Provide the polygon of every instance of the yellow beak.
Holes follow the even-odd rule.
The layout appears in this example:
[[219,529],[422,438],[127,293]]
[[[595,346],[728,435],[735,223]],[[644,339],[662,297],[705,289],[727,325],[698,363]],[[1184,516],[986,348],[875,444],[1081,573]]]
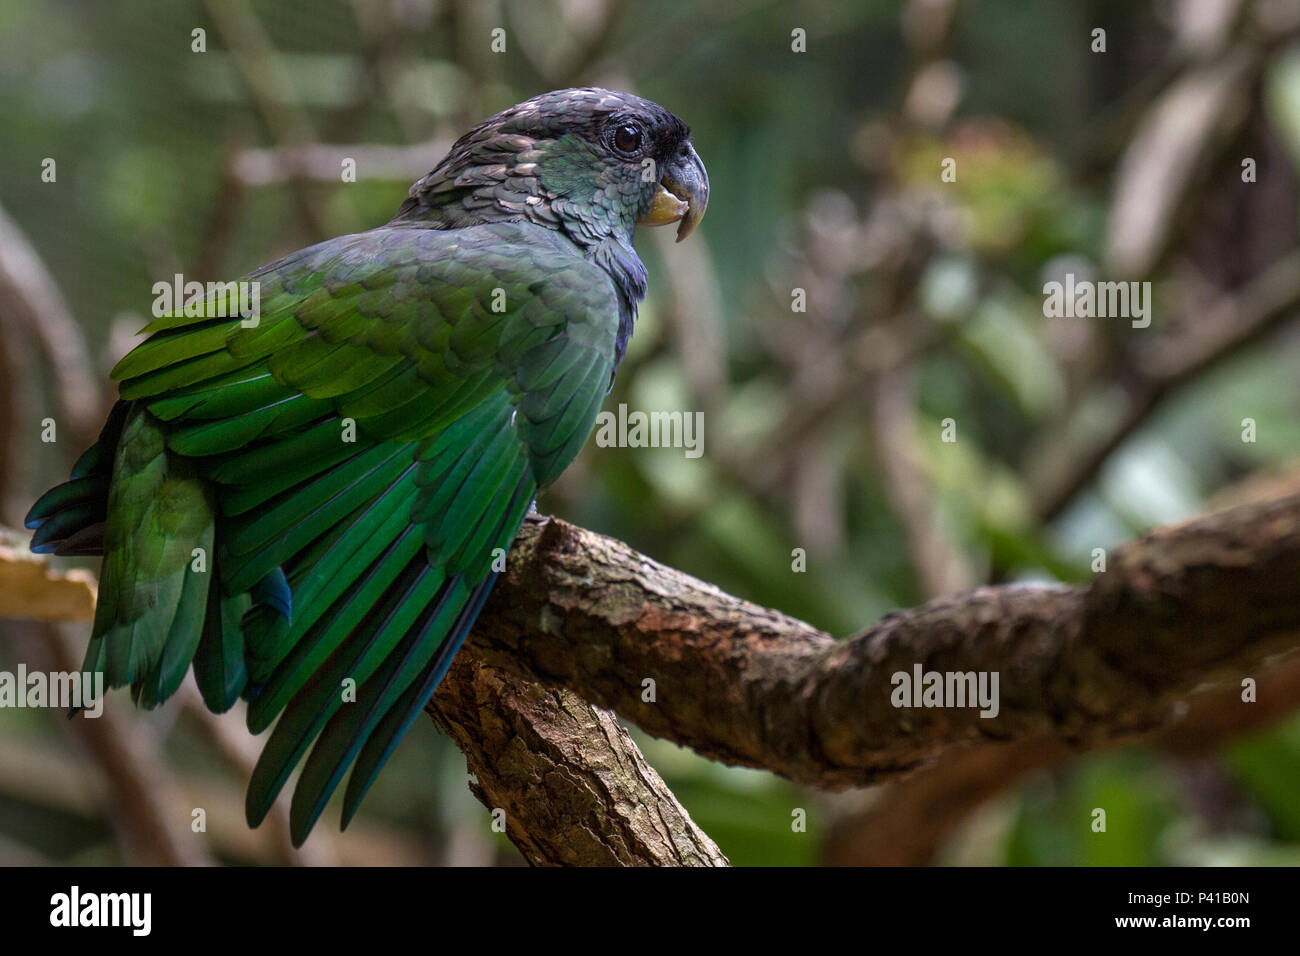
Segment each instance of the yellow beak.
[[692,232],[703,217],[708,203],[709,183],[706,169],[692,145],[687,143],[683,151],[665,166],[650,207],[638,222],[643,225],[658,226],[675,222],[679,223],[676,240],[680,241]]

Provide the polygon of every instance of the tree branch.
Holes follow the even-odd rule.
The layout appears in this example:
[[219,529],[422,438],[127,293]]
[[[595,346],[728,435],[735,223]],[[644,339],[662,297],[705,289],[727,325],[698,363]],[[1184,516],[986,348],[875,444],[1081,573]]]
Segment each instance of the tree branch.
[[[798,781],[829,788],[870,784],[918,767],[953,745],[1048,736],[1083,746],[1161,726],[1172,718],[1171,703],[1213,677],[1295,647],[1300,640],[1300,605],[1294,600],[1300,573],[1300,501],[1300,496],[1249,506],[1151,533],[1111,555],[1110,568],[1086,587],[1024,585],[984,588],[935,600],[892,616],[842,643],[800,621],[738,599],[651,560],[620,543],[553,519],[529,519],[516,542],[508,571],[471,638],[486,660],[528,678],[559,683],[659,735],[723,762],[766,768]],[[1000,710],[994,718],[980,718],[977,708],[894,708],[892,674],[911,671],[916,663],[925,670],[1000,673]]]
[[[1168,395],[1254,344],[1294,318],[1300,305],[1300,250],[1293,250],[1268,267],[1238,292],[1228,296],[1204,314],[1177,324],[1174,332],[1157,335],[1154,342],[1136,352],[1126,390],[1124,410],[1101,436],[1087,436],[1074,420],[1083,421],[1085,413],[1077,413],[1043,430],[1048,436],[1032,457],[1028,468],[1034,497],[1033,509],[1044,521],[1056,518],[1093,479],[1112,453],[1149,420]],[[1080,437],[1078,442],[1061,444],[1061,435]],[[1089,410],[1094,406],[1085,400],[1076,407]]]
[[[151,734],[129,729],[130,719],[115,708],[105,708],[98,718],[67,721],[67,728],[88,761],[101,770],[109,794],[110,822],[128,858],[149,866],[184,866],[209,865],[212,861],[206,844],[195,839],[190,830],[190,807],[185,806],[174,775],[165,765],[159,741]],[[69,629],[54,623],[39,625],[23,623],[11,628],[11,635],[21,639],[26,648],[25,658],[41,671],[74,672],[80,667],[79,648]]]
[[[1238,678],[1269,657],[1300,645],[1300,499],[1299,495],[1242,507],[1154,532],[1118,550],[1089,586],[1027,585],[980,588],[903,611],[844,641],[658,564],[619,542],[553,519],[529,518],[515,543],[508,569],[471,638],[471,646],[433,700],[434,715],[464,749],[482,802],[506,810],[507,831],[531,861],[553,863],[726,863],[717,848],[695,827],[610,714],[582,702],[612,708],[649,731],[725,762],[764,768],[825,789],[861,785],[892,778],[977,746],[1026,769],[1037,761],[987,744],[1003,742],[1058,755],[1156,730],[1175,735],[1198,689],[1217,678]],[[999,673],[997,716],[981,719],[976,708],[894,707],[892,675],[925,670]],[[976,777],[985,778],[984,758],[973,755]],[[528,682],[568,686],[571,693]]]
[[[952,750],[921,771],[864,795],[865,805],[838,818],[824,842],[826,852],[822,862],[829,865],[874,866],[924,865],[935,861],[935,854],[975,810],[990,799],[1020,784],[1027,775],[1066,763],[1076,752],[1058,737]],[[1273,725],[1300,709],[1300,658],[1294,657],[1258,675],[1257,703],[1242,707],[1240,686],[1224,685],[1193,694],[1187,701],[1187,710],[1173,724],[1138,739],[1178,758],[1189,758],[1210,753],[1236,737]]]
[[475,779],[470,788],[487,808],[505,810],[506,833],[533,865],[729,865],[719,848],[695,824],[611,713],[593,707],[568,690],[530,683],[462,654],[428,707],[431,717],[457,742]]

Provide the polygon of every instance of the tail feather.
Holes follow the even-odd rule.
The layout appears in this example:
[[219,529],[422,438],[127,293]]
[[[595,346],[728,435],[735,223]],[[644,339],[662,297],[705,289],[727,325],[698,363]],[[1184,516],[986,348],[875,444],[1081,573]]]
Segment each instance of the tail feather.
[[[144,707],[154,707],[176,691],[194,655],[203,632],[211,577],[217,573],[214,551],[215,526],[211,496],[190,463],[168,451],[160,422],[141,406],[127,414],[117,437],[119,446],[112,457],[112,472],[106,505],[100,590],[86,666],[103,669],[109,687],[131,686],[133,697]],[[93,468],[101,470],[111,456],[98,452]]]
[[49,490],[35,502],[26,517],[25,527],[35,532],[31,547],[34,552],[61,555],[103,555],[103,537],[114,456],[131,403],[119,401],[114,406],[96,442],[81,456],[73,467],[70,480]]

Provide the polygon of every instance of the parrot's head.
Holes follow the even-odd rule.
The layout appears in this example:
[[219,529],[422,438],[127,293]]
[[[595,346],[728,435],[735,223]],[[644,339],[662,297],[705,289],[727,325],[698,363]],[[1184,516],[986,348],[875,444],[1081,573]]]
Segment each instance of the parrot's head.
[[448,229],[490,221],[527,220],[562,230],[581,245],[590,246],[611,238],[629,244],[635,224],[659,225],[678,223],[677,240],[691,233],[704,215],[709,193],[708,175],[691,141],[689,128],[678,118],[654,102],[626,93],[596,88],[576,88],[541,94],[488,118],[458,140],[438,167],[414,185],[396,220],[421,221]]

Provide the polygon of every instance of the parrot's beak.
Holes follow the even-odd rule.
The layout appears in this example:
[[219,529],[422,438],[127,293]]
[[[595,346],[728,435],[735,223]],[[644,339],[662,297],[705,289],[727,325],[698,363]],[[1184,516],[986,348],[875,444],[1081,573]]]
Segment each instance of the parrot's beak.
[[700,158],[690,143],[686,143],[682,151],[665,165],[650,208],[640,220],[641,224],[655,226],[678,222],[676,241],[680,242],[693,231],[703,217],[707,206],[709,191],[707,172]]

